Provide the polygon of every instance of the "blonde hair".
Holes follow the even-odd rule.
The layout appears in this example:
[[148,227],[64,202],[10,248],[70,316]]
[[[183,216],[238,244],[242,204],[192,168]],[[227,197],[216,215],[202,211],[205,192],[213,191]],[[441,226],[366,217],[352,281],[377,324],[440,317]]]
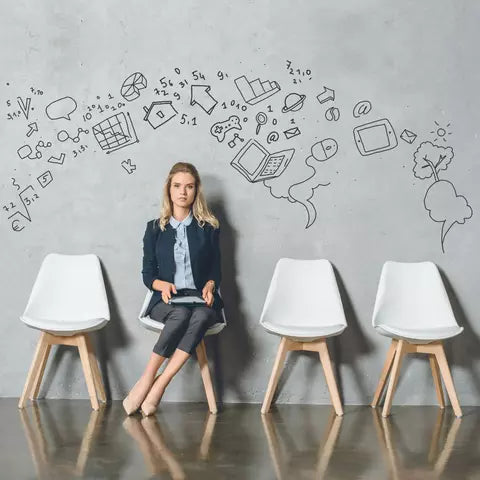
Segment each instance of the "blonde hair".
[[189,173],[195,178],[195,198],[192,207],[192,214],[202,228],[207,223],[215,228],[219,228],[219,221],[208,208],[206,200],[204,196],[201,182],[199,174],[195,166],[189,163],[183,162],[177,162],[171,169],[164,184],[162,205],[160,215],[158,222],[160,229],[164,231],[173,213],[173,205],[170,196],[170,189],[173,176],[178,173]]

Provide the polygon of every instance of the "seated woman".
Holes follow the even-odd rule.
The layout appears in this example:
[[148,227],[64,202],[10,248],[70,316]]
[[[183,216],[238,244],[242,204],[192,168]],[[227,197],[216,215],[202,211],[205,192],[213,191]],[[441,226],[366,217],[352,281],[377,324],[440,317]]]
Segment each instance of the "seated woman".
[[[164,186],[162,208],[160,218],[148,222],[143,240],[143,283],[154,292],[145,314],[165,324],[142,375],[123,402],[124,409],[129,416],[140,408],[144,415],[150,415],[155,412],[168,384],[194,351],[208,329],[219,321],[219,312],[224,305],[218,291],[221,276],[219,240],[219,222],[209,210],[204,196],[198,171],[192,164],[180,162],[175,164],[170,171]],[[200,306],[169,304],[170,300],[187,293],[203,298],[205,303]],[[168,357],[168,363],[163,372],[155,378],[159,368]]]

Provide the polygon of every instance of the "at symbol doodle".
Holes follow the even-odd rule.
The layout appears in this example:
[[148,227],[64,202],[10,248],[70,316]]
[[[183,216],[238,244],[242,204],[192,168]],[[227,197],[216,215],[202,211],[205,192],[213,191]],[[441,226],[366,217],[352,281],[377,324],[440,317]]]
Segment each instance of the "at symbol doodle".
[[267,143],[270,144],[279,140],[279,134],[277,131],[273,131],[269,133],[267,137]]
[[360,116],[368,114],[371,111],[372,107],[371,102],[367,100],[363,100],[365,101],[359,101],[354,107],[353,111],[353,115],[355,118],[359,118]]

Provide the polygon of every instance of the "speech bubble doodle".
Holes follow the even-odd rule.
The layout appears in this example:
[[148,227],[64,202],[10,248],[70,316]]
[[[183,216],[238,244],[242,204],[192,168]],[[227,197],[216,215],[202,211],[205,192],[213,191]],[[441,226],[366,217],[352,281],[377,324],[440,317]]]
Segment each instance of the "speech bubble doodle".
[[50,103],[45,109],[46,114],[49,119],[54,120],[64,118],[70,120],[71,115],[77,108],[77,104],[75,100],[70,96],[66,96],[56,100]]

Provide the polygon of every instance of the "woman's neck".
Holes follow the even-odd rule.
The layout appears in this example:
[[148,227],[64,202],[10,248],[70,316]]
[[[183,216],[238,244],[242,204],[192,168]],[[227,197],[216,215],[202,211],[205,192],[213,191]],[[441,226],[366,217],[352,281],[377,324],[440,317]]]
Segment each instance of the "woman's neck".
[[190,212],[190,208],[174,207],[172,216],[178,221],[180,222],[187,218]]

